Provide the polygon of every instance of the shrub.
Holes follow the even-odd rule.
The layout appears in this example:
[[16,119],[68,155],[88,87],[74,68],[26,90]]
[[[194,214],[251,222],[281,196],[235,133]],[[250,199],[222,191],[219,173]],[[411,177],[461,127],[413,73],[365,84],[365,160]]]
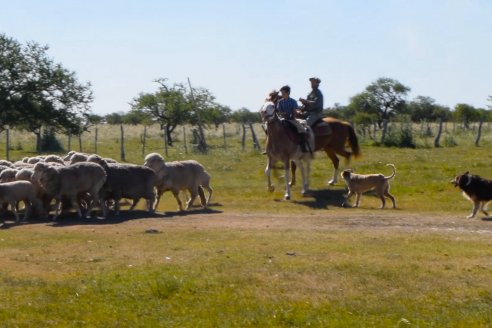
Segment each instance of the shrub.
[[415,148],[416,146],[414,139],[411,121],[405,118],[401,122],[399,125],[393,124],[389,125],[383,144],[388,147],[411,148]]
[[64,151],[64,149],[62,145],[58,139],[56,139],[55,132],[53,128],[48,128],[44,129],[43,134],[40,141],[40,145],[41,151],[43,151],[48,152],[46,151],[55,152],[60,152]]

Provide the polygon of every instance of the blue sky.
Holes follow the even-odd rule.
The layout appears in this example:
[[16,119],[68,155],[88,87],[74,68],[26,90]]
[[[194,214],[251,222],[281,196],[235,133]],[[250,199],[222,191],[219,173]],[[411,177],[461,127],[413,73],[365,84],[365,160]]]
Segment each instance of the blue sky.
[[82,81],[91,81],[95,95],[93,110],[99,114],[128,110],[130,100],[140,92],[150,92],[156,90],[155,78],[166,77],[171,81],[184,82],[188,76],[194,85],[208,88],[216,96],[217,101],[234,109],[242,107],[257,110],[268,91],[286,84],[292,86],[292,97],[306,96],[309,90],[308,76],[316,75],[322,79],[321,89],[325,96],[325,107],[337,103],[346,104],[350,98],[380,76],[395,78],[412,88],[410,98],[419,95],[432,96],[438,103],[452,107],[461,101],[479,107],[487,107],[487,98],[492,92],[492,0],[427,1],[379,0],[316,1],[272,0],[229,1],[221,0],[198,1],[52,0],[39,1],[29,0],[0,0],[0,32],[23,42],[33,40],[50,46],[50,55],[70,69],[75,70]]

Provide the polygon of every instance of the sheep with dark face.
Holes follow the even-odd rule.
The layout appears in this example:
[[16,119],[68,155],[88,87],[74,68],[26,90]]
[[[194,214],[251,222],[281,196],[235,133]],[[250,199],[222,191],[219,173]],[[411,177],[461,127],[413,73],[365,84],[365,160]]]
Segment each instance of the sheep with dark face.
[[109,164],[98,155],[91,155],[88,159],[89,162],[97,163],[106,170],[107,178],[106,182],[101,190],[101,198],[106,201],[112,199],[115,201],[115,214],[119,216],[120,207],[119,203],[122,198],[132,199],[133,203],[129,210],[133,210],[140,198],[146,199],[148,211],[152,214],[155,200],[154,186],[156,182],[156,176],[152,169],[143,166],[124,164]]
[[[157,153],[153,153],[146,156],[144,165],[152,169],[156,173],[157,179],[156,187],[158,193],[155,208],[157,208],[160,198],[164,192],[170,190],[173,194],[178,203],[179,209],[181,212],[183,209],[182,203],[179,197],[180,190],[188,190],[191,196],[187,203],[186,209],[190,208],[197,196],[200,196],[201,203],[204,208],[209,204],[213,191],[210,185],[210,176],[203,166],[196,161],[191,160],[172,162],[166,163],[161,155]],[[202,188],[205,188],[209,193],[207,201],[206,199]]]
[[[60,209],[61,200],[63,196],[67,197],[75,207],[79,216],[82,217],[78,201],[78,195],[86,193],[90,194],[92,201],[87,210],[87,216],[89,216],[93,203],[99,203],[99,193],[106,180],[106,174],[103,168],[99,164],[83,162],[85,163],[78,163],[68,166],[53,167],[46,163],[37,163],[34,168],[33,180],[38,182],[42,188],[56,200],[54,220],[58,217]],[[104,217],[106,217],[106,209],[104,202],[100,202]]]

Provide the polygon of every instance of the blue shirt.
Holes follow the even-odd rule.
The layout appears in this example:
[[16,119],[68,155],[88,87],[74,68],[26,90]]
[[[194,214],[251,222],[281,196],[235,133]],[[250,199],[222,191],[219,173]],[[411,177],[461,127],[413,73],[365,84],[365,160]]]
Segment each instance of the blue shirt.
[[289,98],[286,99],[282,98],[277,104],[277,110],[279,113],[281,117],[289,119],[294,119],[295,114],[295,110],[299,108],[297,101],[289,97]]

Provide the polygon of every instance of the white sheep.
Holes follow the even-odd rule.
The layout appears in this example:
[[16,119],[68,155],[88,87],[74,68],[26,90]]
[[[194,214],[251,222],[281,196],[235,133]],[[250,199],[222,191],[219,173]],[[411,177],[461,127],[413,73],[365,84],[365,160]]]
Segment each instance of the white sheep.
[[[154,208],[157,209],[160,198],[164,192],[170,190],[173,194],[178,204],[180,212],[184,209],[178,193],[182,190],[188,190],[191,196],[186,205],[186,209],[189,209],[198,195],[200,196],[201,203],[204,208],[209,204],[213,190],[210,186],[210,176],[203,166],[196,161],[191,160],[172,162],[166,163],[161,155],[157,153],[151,153],[145,157],[145,161],[144,165],[153,169],[157,177],[156,187],[158,192],[156,204]],[[202,188],[205,188],[209,193],[207,201],[206,199]]]
[[28,219],[32,206],[36,207],[39,206],[39,200],[37,199],[35,189],[31,183],[27,181],[15,181],[11,182],[5,183],[0,184],[0,204],[5,203],[9,204],[15,216],[17,224],[20,220],[17,210],[18,202],[23,201],[25,205],[26,210],[24,214],[24,219]]

